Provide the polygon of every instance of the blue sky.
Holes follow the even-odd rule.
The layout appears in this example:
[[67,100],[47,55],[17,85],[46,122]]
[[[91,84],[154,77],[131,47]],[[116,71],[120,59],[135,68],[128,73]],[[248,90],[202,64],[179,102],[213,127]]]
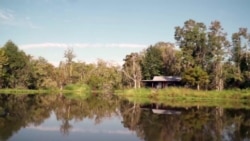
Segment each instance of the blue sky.
[[0,46],[2,46],[9,40],[11,40],[27,53],[35,57],[40,56],[44,57],[51,63],[56,64],[63,59],[64,50],[69,47],[73,48],[76,55],[76,60],[91,62],[95,61],[99,58],[104,60],[122,63],[122,59],[128,54],[132,52],[138,52],[144,49],[150,45],[161,41],[174,43],[174,26],[183,26],[185,21],[192,19],[198,22],[203,22],[208,27],[212,21],[217,20],[221,22],[222,26],[228,34],[228,38],[231,38],[231,34],[238,31],[238,27],[247,27],[250,31],[250,1],[248,0],[0,0]]

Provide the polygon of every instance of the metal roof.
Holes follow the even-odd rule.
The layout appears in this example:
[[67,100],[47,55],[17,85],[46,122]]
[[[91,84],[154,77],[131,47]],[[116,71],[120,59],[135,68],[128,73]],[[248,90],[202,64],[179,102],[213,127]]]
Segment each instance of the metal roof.
[[153,76],[155,77],[151,80],[141,80],[145,82],[150,82],[154,81],[155,82],[159,81],[163,82],[165,82],[163,81],[168,82],[172,81],[177,82],[181,81],[181,77],[177,76]]

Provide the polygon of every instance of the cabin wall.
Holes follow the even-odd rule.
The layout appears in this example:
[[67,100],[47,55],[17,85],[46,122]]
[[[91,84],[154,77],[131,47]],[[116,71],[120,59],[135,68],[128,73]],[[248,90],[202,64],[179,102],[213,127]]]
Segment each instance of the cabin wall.
[[153,88],[160,89],[165,88],[171,86],[181,86],[181,83],[179,82],[144,82],[144,86],[147,88]]

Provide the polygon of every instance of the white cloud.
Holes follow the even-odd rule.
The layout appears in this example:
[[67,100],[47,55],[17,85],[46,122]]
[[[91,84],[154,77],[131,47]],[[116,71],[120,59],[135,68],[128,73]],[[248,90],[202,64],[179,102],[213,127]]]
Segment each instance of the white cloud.
[[37,29],[42,28],[38,26],[32,22],[31,17],[27,16],[23,17],[22,15],[18,15],[18,13],[16,13],[13,11],[9,9],[0,9],[0,24],[12,26],[23,27],[34,29]]
[[11,10],[1,9],[0,10],[0,20],[3,21],[10,21],[14,19],[14,16]]
[[65,48],[69,47],[78,48],[104,48],[102,47],[109,48],[145,48],[149,45],[139,44],[122,43],[107,43],[109,44],[96,43],[92,44],[88,43],[75,43],[71,44],[61,43],[53,43],[48,42],[48,43],[31,44],[28,44],[20,45],[20,48],[25,49],[42,48]]

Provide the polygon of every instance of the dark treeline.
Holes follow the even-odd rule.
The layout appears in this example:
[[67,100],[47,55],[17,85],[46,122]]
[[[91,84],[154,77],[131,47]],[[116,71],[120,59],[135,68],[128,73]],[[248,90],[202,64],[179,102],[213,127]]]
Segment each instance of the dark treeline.
[[0,50],[0,88],[17,88],[40,89],[58,89],[70,84],[86,84],[93,89],[103,89],[107,90],[118,89],[124,87],[132,87],[136,88],[141,87],[141,79],[151,79],[156,75],[165,75],[182,76],[184,83],[191,88],[214,89],[221,90],[225,88],[248,88],[250,85],[250,35],[246,28],[241,28],[230,36],[227,35],[219,21],[213,21],[208,27],[203,23],[192,20],[188,20],[181,26],[176,26],[174,35],[178,46],[176,47],[174,43],[159,42],[138,53],[132,53],[125,56],[123,67],[98,59],[97,63],[92,63],[88,64],[84,62],[74,61],[75,56],[73,50],[69,47],[64,54],[65,61],[61,61],[58,67],[52,65],[43,57],[35,58],[27,54],[18,48],[12,41],[8,41]]

